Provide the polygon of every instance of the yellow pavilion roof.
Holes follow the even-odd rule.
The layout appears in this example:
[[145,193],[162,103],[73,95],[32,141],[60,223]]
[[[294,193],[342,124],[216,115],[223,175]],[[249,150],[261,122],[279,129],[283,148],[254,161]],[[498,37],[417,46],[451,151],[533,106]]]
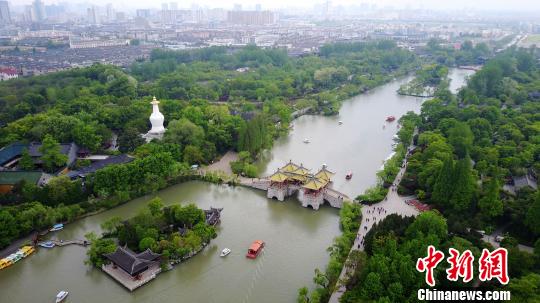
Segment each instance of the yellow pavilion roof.
[[283,167],[280,170],[284,172],[293,172],[297,170],[300,166],[299,166],[295,164],[291,161],[288,163]]
[[302,175],[306,175],[309,174],[309,169],[308,169],[304,167],[302,166],[304,165],[300,165],[294,173]]
[[284,173],[278,170],[278,171],[271,176],[270,175],[270,180],[274,182],[283,182],[287,180],[288,180],[289,176]]
[[305,182],[307,178],[307,174],[303,174],[294,172],[290,172],[286,174],[288,175],[290,179],[299,181],[304,182]]
[[313,190],[318,190],[322,188],[327,185],[328,181],[313,176],[309,178],[303,186],[305,188]]
[[332,177],[336,174],[328,170],[324,167],[320,170],[320,171],[315,174],[316,177],[320,179],[322,179],[328,182],[331,180],[331,176]]

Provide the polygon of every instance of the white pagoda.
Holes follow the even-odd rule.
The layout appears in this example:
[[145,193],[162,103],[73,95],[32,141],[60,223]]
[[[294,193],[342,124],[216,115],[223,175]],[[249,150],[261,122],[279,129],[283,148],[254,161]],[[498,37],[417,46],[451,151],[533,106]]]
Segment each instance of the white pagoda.
[[162,139],[164,134],[166,130],[164,127],[164,116],[160,111],[158,106],[160,102],[159,102],[154,95],[152,102],[149,103],[152,104],[153,108],[152,114],[151,114],[149,119],[152,126],[149,132],[141,136],[146,139],[147,142],[149,142],[153,139]]

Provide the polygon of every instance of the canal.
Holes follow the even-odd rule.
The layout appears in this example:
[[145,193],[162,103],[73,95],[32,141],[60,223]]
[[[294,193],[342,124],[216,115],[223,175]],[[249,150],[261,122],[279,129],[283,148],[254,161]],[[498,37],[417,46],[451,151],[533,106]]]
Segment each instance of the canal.
[[[157,192],[165,204],[193,202],[202,208],[223,207],[222,219],[217,238],[198,255],[170,271],[161,274],[149,284],[131,293],[100,271],[84,264],[86,250],[76,245],[48,250],[40,248],[37,253],[7,269],[0,271],[0,302],[52,302],[56,293],[63,289],[70,291],[69,302],[295,302],[298,287],[312,286],[313,269],[324,268],[328,260],[326,249],[339,233],[338,210],[325,206],[318,211],[302,208],[294,199],[281,202],[266,199],[264,193],[246,188],[221,186],[200,182],[187,182]],[[396,95],[397,87],[409,79],[405,77],[344,102],[339,115],[334,117],[304,116],[294,121],[294,128],[290,135],[277,141],[273,149],[265,154],[259,165],[266,176],[290,159],[316,171],[324,163],[335,173],[335,188],[353,197],[375,183],[375,174],[391,151],[392,137],[397,132],[396,123],[384,123],[385,117],[391,115],[398,117],[410,110],[419,111],[422,99]],[[130,217],[139,212],[154,195],[149,195],[135,200],[116,208],[68,225],[53,236],[62,239],[82,239],[89,231],[100,232],[100,224],[113,216]],[[267,244],[263,254],[256,260],[245,259],[246,249],[255,238],[265,240]],[[470,72],[452,70],[453,88],[457,87]],[[233,252],[225,258],[219,258],[219,253],[226,246]],[[345,174],[349,171],[353,172],[353,179],[345,182]],[[302,143],[307,137],[312,143]]]

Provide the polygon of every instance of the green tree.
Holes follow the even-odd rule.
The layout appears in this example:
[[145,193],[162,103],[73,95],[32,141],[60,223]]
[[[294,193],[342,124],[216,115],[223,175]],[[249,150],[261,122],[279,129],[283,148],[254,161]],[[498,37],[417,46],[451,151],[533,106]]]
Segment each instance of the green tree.
[[161,199],[158,197],[156,197],[149,201],[147,206],[153,216],[156,216],[161,213],[161,209],[163,208],[163,204]]
[[33,170],[34,168],[34,162],[31,156],[30,156],[27,148],[25,148],[22,153],[21,156],[19,163],[20,168],[24,170]]
[[174,214],[175,220],[178,224],[185,225],[189,227],[192,227],[199,222],[204,222],[205,218],[204,212],[200,209],[194,204],[189,204],[182,207],[176,208]]
[[94,265],[99,268],[106,263],[105,254],[112,253],[116,250],[117,247],[113,239],[108,238],[102,239],[97,237],[92,231],[91,233],[85,235],[85,237],[91,244],[90,248],[87,252],[88,259],[85,263]]
[[102,229],[105,233],[112,234],[116,234],[118,228],[123,225],[122,224],[123,219],[119,216],[114,216],[104,222],[100,225]]
[[454,169],[453,159],[450,157],[445,157],[442,167],[435,182],[434,187],[432,198],[435,202],[441,205],[447,205],[449,204],[452,193],[454,177],[453,173]]
[[43,140],[42,145],[39,150],[42,154],[41,159],[43,163],[44,168],[49,171],[53,171],[57,167],[64,165],[66,166],[67,156],[61,153],[61,148],[59,143],[48,133]]
[[540,233],[540,220],[537,218],[540,218],[540,193],[536,193],[536,198],[528,210],[526,215],[525,224],[535,235],[539,235]]
[[4,210],[0,210],[0,226],[3,226],[0,230],[0,248],[7,246],[11,241],[17,237],[19,233],[17,223],[18,223],[12,215],[8,211]]
[[468,156],[464,158],[459,160],[458,160],[455,166],[453,174],[451,195],[450,202],[450,206],[457,211],[464,211],[468,209],[471,203],[475,193],[476,184],[472,175],[471,168],[471,161]]
[[503,212],[503,204],[500,198],[500,185],[495,175],[491,179],[486,182],[486,186],[484,195],[478,202],[478,206],[482,214],[489,218],[495,217],[501,215]]
[[474,136],[468,124],[463,122],[458,122],[455,126],[450,129],[448,138],[449,142],[454,148],[455,152],[459,158],[463,158],[469,153],[473,143]]
[[124,153],[130,152],[135,150],[139,146],[144,145],[145,141],[141,136],[137,129],[133,127],[129,127],[119,134],[118,139],[119,150]]
[[182,146],[192,145],[195,146],[199,146],[203,143],[204,137],[204,132],[203,128],[197,125],[185,118],[181,118],[183,119],[171,121],[167,127],[167,131],[165,133],[164,138],[164,142],[180,144]]
[[144,237],[140,242],[138,247],[140,251],[143,251],[147,249],[155,250],[157,244],[155,239],[150,237]]

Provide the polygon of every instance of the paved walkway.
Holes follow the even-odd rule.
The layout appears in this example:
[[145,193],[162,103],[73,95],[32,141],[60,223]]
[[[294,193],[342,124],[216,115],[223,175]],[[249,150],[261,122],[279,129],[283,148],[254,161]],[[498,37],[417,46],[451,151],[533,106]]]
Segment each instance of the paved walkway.
[[[389,190],[388,194],[384,200],[371,206],[362,206],[362,221],[350,253],[355,250],[364,251],[363,239],[374,224],[380,222],[387,216],[391,214],[398,214],[404,216],[415,216],[419,214],[418,210],[404,202],[412,197],[400,197],[397,192],[397,187],[392,186]],[[348,268],[344,266],[337,283],[335,291],[332,294],[329,301],[331,303],[338,303],[340,298],[346,290],[343,281],[347,280],[350,273],[354,272],[354,268]],[[405,158],[404,164],[395,179],[394,184],[399,184],[405,172],[407,163]]]
[[228,151],[220,160],[209,165],[203,168],[202,169],[203,172],[222,172],[229,175],[232,175],[232,171],[230,165],[231,162],[239,160],[238,159],[238,155],[237,153],[232,151]]

